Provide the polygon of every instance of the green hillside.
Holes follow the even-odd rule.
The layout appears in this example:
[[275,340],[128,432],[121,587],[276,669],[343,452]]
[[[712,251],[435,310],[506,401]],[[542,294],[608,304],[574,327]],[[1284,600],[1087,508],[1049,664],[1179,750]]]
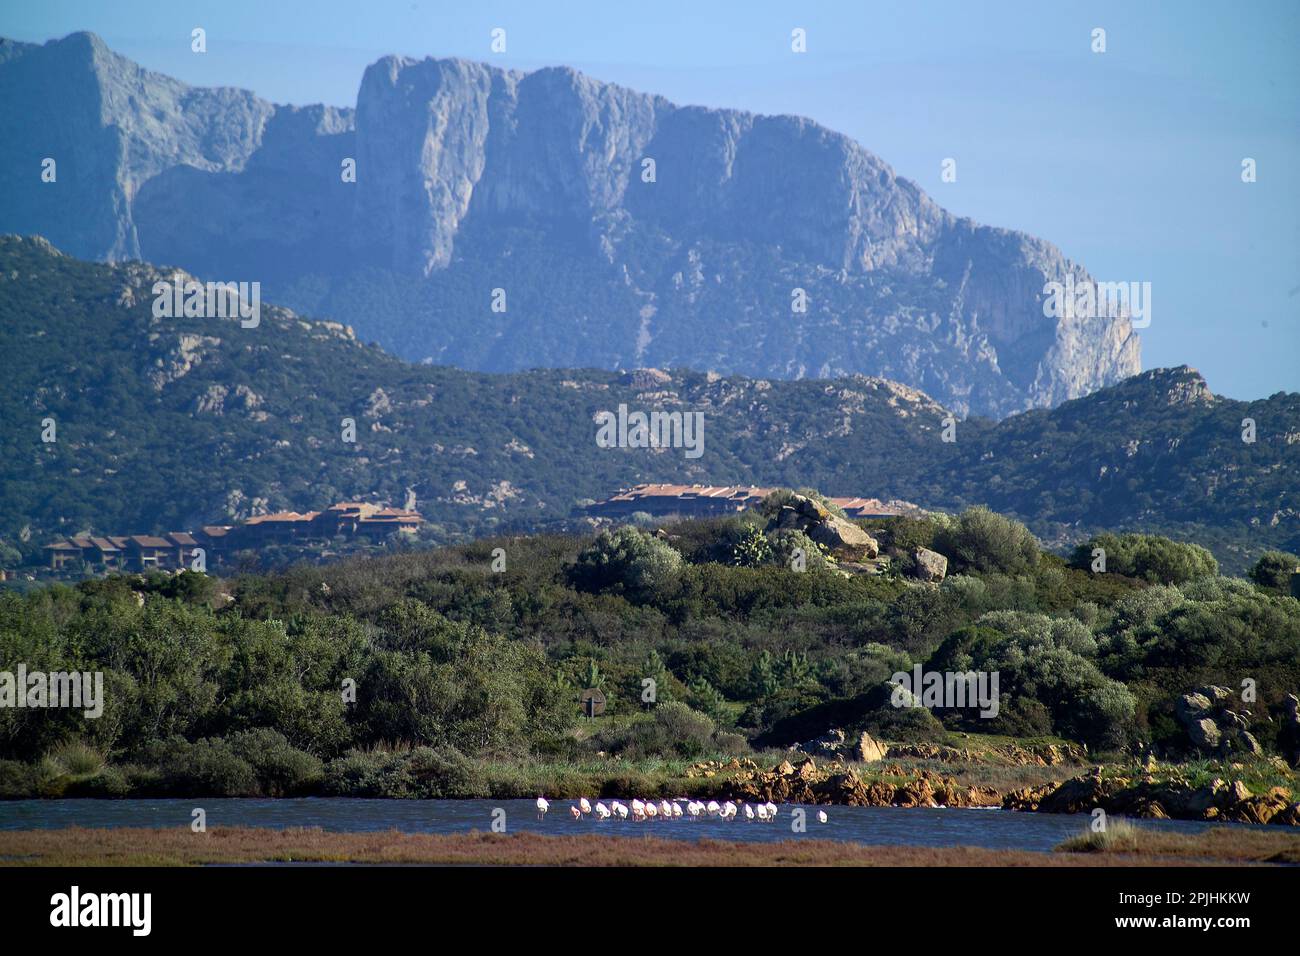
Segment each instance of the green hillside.
[[[576,505],[641,481],[814,485],[827,494],[904,498],[938,510],[982,503],[1025,520],[1050,546],[1062,548],[1098,529],[1160,531],[1208,544],[1228,570],[1239,570],[1265,548],[1300,546],[1300,396],[1288,393],[1250,404],[1213,397],[1193,369],[1156,370],[1055,409],[1018,415],[997,424],[975,419],[957,423],[955,443],[941,441],[946,410],[919,392],[879,379],[765,381],[670,369],[669,378],[598,370],[546,370],[500,375],[409,364],[356,340],[342,325],[314,322],[265,304],[256,329],[227,318],[154,318],[152,286],[171,273],[146,264],[103,265],[64,257],[41,239],[0,238],[0,343],[5,359],[1,406],[0,540],[31,555],[54,533],[132,533],[230,521],[266,510],[315,508],[346,497],[382,498],[400,504],[413,491],[436,539],[518,529],[569,519]],[[594,415],[624,403],[632,409],[704,413],[704,453],[689,459],[681,449],[609,449],[596,446]],[[1256,421],[1257,442],[1242,442],[1242,418]],[[357,441],[344,442],[342,422],[355,419]],[[56,422],[56,442],[41,441],[46,418]]]

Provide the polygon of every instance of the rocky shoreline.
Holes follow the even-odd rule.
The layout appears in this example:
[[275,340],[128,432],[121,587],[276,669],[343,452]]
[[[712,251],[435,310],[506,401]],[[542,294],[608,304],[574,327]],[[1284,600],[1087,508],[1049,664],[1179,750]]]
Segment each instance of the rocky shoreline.
[[[736,800],[876,807],[906,807],[997,808],[1027,812],[1080,813],[1100,808],[1108,813],[1140,818],[1198,820],[1300,826],[1300,803],[1292,792],[1278,785],[1256,794],[1242,781],[1215,777],[1207,784],[1193,785],[1184,767],[1148,762],[1145,767],[1116,769],[1095,765],[1063,781],[1012,789],[962,784],[953,775],[925,768],[905,768],[897,760],[922,760],[958,764],[979,762],[979,755],[957,748],[926,744],[888,745],[878,763],[860,764],[837,757],[820,763],[810,755],[784,760],[766,770],[751,758],[701,762],[687,769],[687,778],[710,781],[710,790]],[[996,756],[1023,766],[1080,765],[1085,754],[1078,748],[1051,745],[1040,748],[1004,748]]]
[[1300,826],[1300,804],[1287,789],[1275,785],[1262,793],[1253,793],[1241,779],[1230,783],[1218,776],[1207,784],[1195,786],[1177,774],[1163,780],[1151,774],[1105,777],[1101,767],[1094,767],[1086,774],[1052,786],[1015,791],[1004,798],[1003,806],[1008,809],[1063,813],[1089,812],[1099,807],[1110,813],[1149,819],[1181,819]]

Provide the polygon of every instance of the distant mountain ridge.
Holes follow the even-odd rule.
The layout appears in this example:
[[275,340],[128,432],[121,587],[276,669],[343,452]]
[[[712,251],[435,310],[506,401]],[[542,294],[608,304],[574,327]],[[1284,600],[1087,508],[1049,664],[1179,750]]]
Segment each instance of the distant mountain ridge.
[[[74,256],[112,261],[134,258],[175,264],[210,280],[261,280],[267,297],[303,312],[347,320],[362,336],[405,358],[492,372],[542,367],[690,367],[776,379],[876,375],[923,389],[959,414],[1002,415],[1080,397],[1140,370],[1139,343],[1127,317],[1048,318],[1041,304],[1044,283],[1089,275],[1046,241],[954,217],[860,145],[807,119],[680,106],[557,67],[526,74],[459,60],[383,58],[364,71],[355,110],[275,106],[241,89],[194,89],[119,57],[92,34],[80,33],[41,45],[1,40],[0,230],[45,236]],[[41,182],[42,159],[58,160],[57,183]],[[343,182],[341,166],[355,159],[356,182]],[[505,290],[506,312],[491,311],[496,289]],[[806,296],[807,312],[791,311],[798,289]]]
[[[899,498],[945,510],[981,502],[1024,519],[1047,542],[1061,546],[1099,529],[1164,531],[1210,545],[1229,569],[1269,546],[1300,550],[1300,395],[1284,393],[1250,403],[1214,396],[1192,368],[1153,370],[1055,409],[1027,411],[995,424],[979,418],[956,423],[955,443],[941,440],[949,410],[917,389],[874,377],[781,381],[690,371],[539,370],[500,375],[410,364],[362,343],[344,324],[309,321],[266,302],[255,329],[233,319],[155,317],[153,284],[184,277],[144,263],[94,264],[60,254],[45,240],[0,236],[0,351],[7,359],[0,386],[0,541],[42,543],[52,534],[172,531],[278,509],[304,511],[354,496],[403,503],[412,492],[420,509],[444,535],[522,529],[569,517],[578,505],[641,482],[813,486],[829,494]],[[704,415],[704,454],[692,460],[679,449],[598,448],[595,415],[623,404],[638,410],[699,411]],[[356,422],[356,444],[340,439],[345,417]],[[46,418],[57,422],[57,442],[40,440]],[[1242,442],[1242,421],[1256,421],[1256,442]]]

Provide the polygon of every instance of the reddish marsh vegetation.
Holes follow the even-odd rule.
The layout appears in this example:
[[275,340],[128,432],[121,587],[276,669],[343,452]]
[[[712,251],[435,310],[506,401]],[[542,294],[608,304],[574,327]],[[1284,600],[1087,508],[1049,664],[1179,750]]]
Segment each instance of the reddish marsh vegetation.
[[8,865],[63,866],[110,865],[194,865],[234,863],[349,862],[375,864],[610,866],[1010,866],[1149,865],[1151,855],[1160,855],[1162,864],[1192,864],[1212,859],[1227,862],[1300,862],[1300,838],[1285,832],[1247,832],[1212,830],[1194,837],[1141,832],[1141,839],[1097,848],[1101,852],[1049,854],[964,847],[944,848],[873,846],[809,839],[760,844],[748,844],[704,839],[694,843],[649,837],[502,835],[475,832],[461,835],[410,834],[393,831],[374,833],[337,833],[314,829],[217,828],[199,835],[185,829],[69,829],[0,832],[0,863]]

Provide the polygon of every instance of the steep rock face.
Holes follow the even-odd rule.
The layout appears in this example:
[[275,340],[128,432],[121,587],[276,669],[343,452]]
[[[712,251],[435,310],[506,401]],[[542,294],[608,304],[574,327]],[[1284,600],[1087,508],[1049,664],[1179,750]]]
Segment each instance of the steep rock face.
[[400,272],[422,274],[448,264],[454,239],[484,167],[484,145],[489,131],[488,103],[493,83],[492,72],[483,67],[454,61],[413,61],[389,56],[370,67],[364,76],[358,98],[359,193],[361,214],[357,220],[357,244],[370,247],[375,260]]
[[355,154],[351,112],[313,105],[309,107],[275,107],[263,126],[259,144],[240,170],[215,175],[190,165],[175,165],[147,181],[140,189],[132,210],[142,259],[158,262],[202,263],[204,276],[223,281],[237,277],[254,277],[276,289],[287,285],[302,275],[302,262],[313,262],[316,269],[352,269],[353,254],[344,242],[352,229],[355,190],[341,179],[341,159]]
[[[275,107],[244,90],[193,88],[171,78],[145,70],[108,49],[98,37],[79,32],[41,46],[0,39],[0,77],[7,94],[0,99],[0,195],[4,196],[6,230],[38,233],[76,254],[113,260],[140,257],[141,249],[132,210],[139,188],[164,171],[184,166],[213,175],[241,169],[257,146]],[[57,160],[57,183],[41,183],[41,162],[47,157]]]
[[[338,317],[402,356],[496,372],[538,366],[684,366],[782,378],[878,375],[921,388],[957,412],[997,416],[1078,397],[1139,371],[1139,344],[1126,317],[1058,318],[1043,315],[1044,283],[1089,275],[1045,241],[953,217],[856,142],[805,119],[681,106],[556,67],[525,74],[463,61],[385,57],[365,70],[355,112],[324,107],[278,108],[244,91],[196,89],[137,67],[87,33],[40,46],[0,42],[0,82],[14,93],[0,107],[0,230],[43,234],[73,254],[110,260],[142,256],[216,279],[260,279],[266,294],[301,310]],[[59,157],[59,185],[40,183],[40,158]],[[489,310],[493,288],[508,293],[507,313]],[[356,160],[356,183],[342,182],[340,163]]]

